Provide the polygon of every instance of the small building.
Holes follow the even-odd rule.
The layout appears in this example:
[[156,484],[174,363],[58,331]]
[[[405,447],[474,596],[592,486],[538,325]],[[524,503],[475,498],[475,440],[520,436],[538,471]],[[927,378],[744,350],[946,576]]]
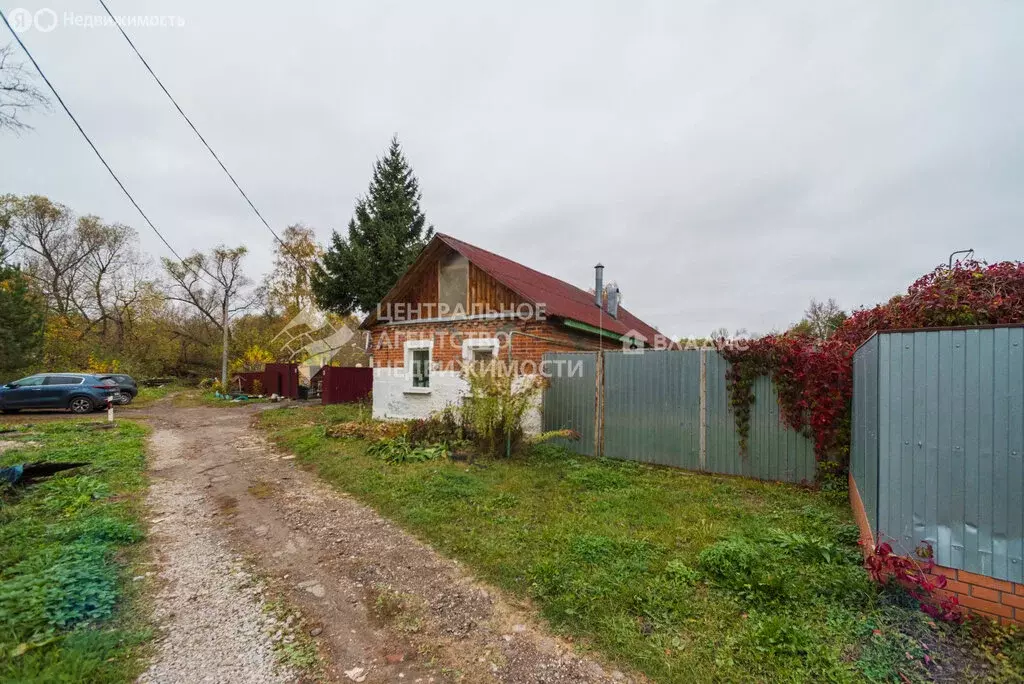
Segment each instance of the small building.
[[[615,350],[649,344],[660,336],[657,330],[618,305],[618,288],[603,288],[603,265],[595,268],[595,290],[597,295],[493,253],[438,232],[361,327],[370,333],[369,348],[373,369],[373,417],[399,419],[423,418],[458,401],[467,393],[468,385],[462,374],[463,364],[493,360],[509,363],[518,375],[544,374],[543,353],[548,352]],[[527,430],[539,431],[540,408],[527,421]]]

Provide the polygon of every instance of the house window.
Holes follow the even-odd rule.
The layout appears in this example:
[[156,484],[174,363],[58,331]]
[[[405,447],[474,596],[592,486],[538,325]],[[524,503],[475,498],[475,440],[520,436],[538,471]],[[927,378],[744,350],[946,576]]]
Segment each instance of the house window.
[[499,341],[495,338],[476,338],[464,340],[462,354],[464,365],[470,365],[475,368],[481,368],[492,362],[498,358],[499,348]]
[[474,349],[472,352],[472,361],[475,363],[487,363],[495,359],[494,353],[492,349]]
[[408,372],[407,376],[410,381],[410,386],[408,391],[416,393],[429,393],[433,340],[413,340],[405,342],[405,365]]
[[439,270],[438,303],[439,316],[463,316],[467,314],[467,302],[469,271],[469,262],[465,257],[457,253],[452,253],[441,260]]
[[425,388],[429,387],[430,371],[430,349],[415,349],[411,351],[412,365],[412,383],[413,387]]

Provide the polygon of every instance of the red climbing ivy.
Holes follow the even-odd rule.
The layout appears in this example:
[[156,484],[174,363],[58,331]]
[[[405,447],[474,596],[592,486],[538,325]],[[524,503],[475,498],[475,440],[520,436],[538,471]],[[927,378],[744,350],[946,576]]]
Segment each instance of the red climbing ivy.
[[845,467],[849,458],[852,387],[852,359],[857,347],[878,330],[1017,323],[1024,323],[1024,262],[1003,262],[989,265],[981,261],[967,260],[950,267],[942,266],[914,282],[903,295],[897,295],[884,304],[855,311],[829,339],[821,340],[795,332],[766,336],[752,341],[745,347],[723,346],[722,353],[732,365],[727,376],[731,404],[740,436],[741,448],[746,451],[754,382],[760,376],[770,376],[778,390],[782,419],[787,425],[813,438],[818,459],[834,461]]
[[895,554],[890,544],[883,541],[874,547],[866,559],[865,564],[872,578],[882,585],[892,579],[905,588],[920,604],[922,611],[937,619],[950,622],[961,622],[964,618],[957,596],[952,594],[944,596],[937,594],[938,590],[943,589],[948,585],[946,576],[931,574],[935,565],[933,559],[934,555],[932,546],[925,541],[914,553],[921,562],[909,557]]

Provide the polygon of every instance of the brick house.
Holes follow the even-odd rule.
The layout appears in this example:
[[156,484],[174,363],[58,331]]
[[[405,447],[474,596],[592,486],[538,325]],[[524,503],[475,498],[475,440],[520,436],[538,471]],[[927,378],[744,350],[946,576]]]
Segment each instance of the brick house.
[[[462,375],[462,364],[493,359],[512,363],[517,372],[527,376],[543,372],[543,353],[551,351],[621,350],[624,346],[648,346],[658,335],[656,330],[617,304],[618,293],[612,289],[599,307],[595,295],[523,265],[438,232],[378,306],[360,325],[369,332],[369,349],[374,370],[373,409],[374,418],[422,418],[460,400],[469,387]],[[527,420],[529,431],[540,430],[540,407]],[[603,266],[596,267],[595,291],[602,292]]]

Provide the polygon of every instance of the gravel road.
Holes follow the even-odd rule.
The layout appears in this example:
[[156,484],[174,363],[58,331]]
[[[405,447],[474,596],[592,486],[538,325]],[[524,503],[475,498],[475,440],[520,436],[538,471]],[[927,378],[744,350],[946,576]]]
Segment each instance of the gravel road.
[[265,612],[265,591],[255,574],[285,596],[291,611],[299,615],[294,624],[315,641],[323,660],[320,677],[339,682],[478,682],[533,683],[644,681],[641,677],[602,664],[548,633],[529,605],[515,601],[476,580],[457,563],[441,555],[347,495],[334,491],[311,473],[297,467],[290,456],[277,453],[250,423],[261,406],[223,408],[178,408],[164,401],[151,410],[152,485],[149,499],[161,587],[155,600],[155,617],[162,626],[156,657],[140,682],[269,682],[302,680],[306,673],[276,664],[273,643],[282,627]]
[[158,683],[229,682],[286,682],[296,680],[295,672],[276,664],[271,638],[280,627],[264,608],[261,585],[247,572],[217,523],[217,511],[196,482],[194,446],[178,430],[158,428],[151,437],[152,481],[147,500],[152,517],[149,535],[157,557],[161,587],[154,601],[154,616],[161,627],[155,659],[139,681]]

